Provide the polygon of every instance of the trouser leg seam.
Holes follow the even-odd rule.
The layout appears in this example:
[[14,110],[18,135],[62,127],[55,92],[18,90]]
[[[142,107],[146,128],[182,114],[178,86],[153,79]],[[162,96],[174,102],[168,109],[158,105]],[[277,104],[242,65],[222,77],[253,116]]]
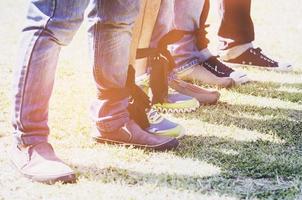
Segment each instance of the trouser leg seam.
[[[19,127],[19,128],[24,129],[24,127],[22,123],[22,107],[24,102],[25,96],[25,91],[24,93],[27,84],[27,80],[30,69],[30,65],[32,57],[33,50],[35,49],[37,42],[39,39],[42,33],[46,30],[47,26],[52,18],[54,17],[56,9],[57,4],[57,0],[53,0],[53,7],[51,15],[49,18],[46,22],[42,30],[40,31],[39,32],[36,38],[34,36],[30,43],[32,46],[32,48],[26,52],[25,60],[26,59],[28,59],[28,61],[26,64],[25,68],[23,66],[22,69],[25,69],[26,73],[25,73],[26,75],[18,80],[21,82],[22,81],[23,83],[21,91],[19,107],[18,110],[16,106],[15,107],[16,112],[19,113],[19,116],[15,117],[17,118],[16,122]],[[27,55],[30,51],[31,53],[29,56]]]

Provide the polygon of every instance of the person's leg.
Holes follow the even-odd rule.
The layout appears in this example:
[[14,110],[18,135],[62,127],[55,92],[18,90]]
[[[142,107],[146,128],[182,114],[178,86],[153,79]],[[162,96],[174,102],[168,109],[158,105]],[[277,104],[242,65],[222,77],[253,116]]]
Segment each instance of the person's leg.
[[99,94],[99,99],[92,105],[92,114],[96,123],[96,134],[94,138],[99,142],[107,142],[131,145],[159,150],[167,150],[175,147],[179,144],[176,139],[162,137],[150,134],[145,131],[134,122],[131,115],[128,110],[129,94],[122,94],[127,91],[126,84],[130,54],[130,49],[132,38],[132,31],[135,20],[139,12],[140,4],[140,0],[94,0],[95,5],[89,14],[89,26],[90,44],[92,56],[94,76]]
[[131,62],[134,66],[136,71],[136,77],[143,75],[147,72],[147,58],[140,59],[136,60],[135,58],[136,52],[138,48],[149,48],[152,34],[155,24],[157,16],[158,15],[161,3],[161,0],[142,0],[141,3],[141,8],[139,16],[135,23],[132,43]]
[[[189,63],[197,58],[201,61],[204,61],[211,57],[212,55],[207,47],[208,43],[206,36],[205,23],[200,27],[201,23],[200,18],[201,20],[201,14],[205,7],[205,0],[175,0],[174,11],[174,23],[175,29],[179,30],[190,31],[194,31],[203,29],[198,36],[198,37],[194,34],[185,35],[180,41],[176,43],[173,49],[172,53],[175,58],[175,60],[178,65],[182,65],[184,63]],[[198,44],[203,44],[199,46]]]
[[[150,43],[152,34],[161,5],[161,0],[147,0],[142,2],[142,10],[140,11],[140,15],[135,24],[134,33],[134,39],[132,43],[132,54],[135,54],[136,50],[139,49],[141,50],[150,47]],[[166,94],[164,102],[159,103],[155,103],[154,107],[159,111],[168,112],[190,112],[196,110],[200,106],[198,101],[194,98],[189,96],[174,93],[170,92]],[[152,70],[157,67],[163,67],[161,66],[155,66],[151,67],[151,56],[139,59],[133,61],[135,69],[136,69],[137,83],[143,88],[146,93],[152,95],[149,93],[150,79],[150,71],[152,75]],[[154,113],[151,109],[148,113],[148,117],[149,116]],[[164,13],[167,15],[172,15],[173,11],[168,13]],[[154,91],[160,91],[156,88],[151,90]],[[175,127],[180,127],[180,125],[175,124]],[[147,59],[149,59],[149,63],[147,65]],[[162,128],[163,123],[159,124]],[[157,81],[160,77],[156,77]],[[132,60],[133,58],[136,56],[132,56]],[[169,120],[163,120],[167,122]],[[166,19],[168,24],[167,17]],[[149,67],[149,70],[146,68]],[[172,1],[168,1],[171,3]],[[159,74],[159,76],[163,74]]]
[[160,8],[157,17],[156,21],[152,34],[150,45],[151,48],[156,48],[158,45],[160,39],[166,34],[170,31],[175,28],[174,25],[174,8],[175,0],[161,0]]
[[[200,13],[193,12],[196,16],[197,21],[192,20],[192,16],[185,12],[191,12],[190,9],[195,6],[192,4],[198,5],[202,8],[204,0],[189,2],[189,8],[184,4],[180,1],[162,0],[160,9],[159,13],[153,33],[151,43],[151,47],[156,48],[161,38],[165,36],[169,31],[176,29],[184,30],[189,31],[193,31],[198,28],[199,18]],[[189,67],[190,69],[193,65],[197,65],[199,62],[198,56],[206,56],[206,54],[210,54],[206,47],[203,54],[200,54],[198,49],[196,45],[196,38],[192,35],[188,35],[176,44],[171,52],[175,59],[177,67],[184,65]],[[219,97],[219,93],[217,92],[204,90],[203,88],[197,87],[179,80],[172,80],[169,85],[178,92],[184,95],[190,96],[195,98],[202,104],[210,104],[217,101]],[[176,23],[176,21],[181,21],[185,23]],[[164,106],[160,106],[164,109],[169,109]],[[187,19],[179,19],[182,17]],[[190,24],[185,24],[186,21]],[[186,16],[183,15],[186,13]]]
[[207,47],[208,43],[208,39],[206,37],[206,22],[210,5],[209,0],[196,0],[192,1],[186,0],[175,0],[174,12],[175,14],[174,21],[175,29],[187,31],[194,31],[198,30],[198,34],[187,35],[174,45],[172,52],[177,64],[178,77],[185,80],[197,80],[206,84],[217,85],[223,87],[229,87],[233,85],[233,80],[238,83],[243,78],[237,78],[245,75],[240,72],[236,72],[219,62],[209,51]]
[[[19,170],[25,175],[37,181],[55,181],[58,179],[64,181],[74,179],[74,175],[71,169],[64,165],[55,155],[52,148],[48,143],[49,128],[47,123],[48,119],[48,106],[50,97],[52,92],[58,56],[62,45],[67,45],[71,40],[74,34],[79,27],[83,18],[83,14],[87,4],[87,0],[78,0],[74,1],[62,0],[58,1],[52,0],[32,0],[30,3],[25,27],[22,32],[22,41],[15,74],[14,76],[13,103],[13,118],[14,136],[16,140],[16,146],[13,147],[12,156],[12,160]],[[28,158],[24,158],[25,155],[23,151],[29,151]],[[39,153],[42,157],[37,156]]]
[[271,69],[281,71],[288,71],[292,69],[292,65],[285,63],[281,63],[274,60],[270,58],[263,54],[261,48],[254,48],[252,43],[255,39],[254,26],[251,16],[251,0],[247,0],[243,1],[239,0],[220,0],[220,7],[221,21],[218,34],[220,43],[219,48],[219,52],[220,58],[230,64],[235,64],[232,66],[241,65],[264,67],[267,69]]
[[[251,0],[243,0],[245,1],[237,0],[220,0],[219,6],[221,18],[220,25],[218,33],[220,44],[219,49],[222,50],[230,49],[236,47],[233,51],[241,54],[250,47],[252,47],[252,42],[255,38],[253,21],[252,21],[250,13],[251,13]],[[230,56],[239,56],[233,54]]]
[[[151,43],[150,47],[156,47],[160,39],[166,34],[170,31],[174,29],[188,31],[196,31],[199,27],[200,12],[201,12],[204,4],[204,0],[181,1],[175,0],[162,0],[160,10],[157,19],[155,27],[153,31]],[[205,60],[211,55],[206,46],[202,49],[203,53],[201,55],[196,44],[197,40],[193,34],[191,35],[186,35],[182,40],[178,41],[171,52],[175,58],[175,62],[179,65],[183,63],[187,63],[193,60],[198,60],[195,58],[199,57]]]
[[[141,0],[141,7],[139,15],[135,23],[133,31],[133,36],[131,48],[130,63],[134,66],[136,73],[136,82],[143,90],[149,96],[149,75],[147,72],[147,58],[140,59],[136,59],[136,55],[138,48],[149,48],[152,33],[156,20],[160,6],[162,0]],[[185,129],[181,125],[171,121],[161,115],[156,109],[152,108],[147,113],[147,117],[150,123],[149,127],[145,129],[148,132],[153,134],[162,135],[179,138],[185,134]]]
[[[175,70],[178,74],[178,78],[188,80],[198,80],[204,83],[218,85],[224,87],[228,87],[232,85],[232,79],[227,77],[219,77],[215,75],[201,66],[200,63],[212,57],[212,55],[207,48],[208,41],[206,37],[205,27],[205,20],[208,15],[204,11],[205,0],[181,1],[176,0],[172,1],[166,0],[162,0],[161,7],[153,33],[151,47],[157,47],[159,40],[169,32],[174,29],[193,32],[199,29],[200,33],[197,37],[193,34],[185,35],[180,41],[176,42],[170,50],[172,55],[173,55],[177,66]],[[206,15],[203,19],[201,13]],[[180,89],[184,87],[176,87]],[[169,14],[166,13],[173,13],[173,15]],[[177,91],[181,93],[183,91]]]

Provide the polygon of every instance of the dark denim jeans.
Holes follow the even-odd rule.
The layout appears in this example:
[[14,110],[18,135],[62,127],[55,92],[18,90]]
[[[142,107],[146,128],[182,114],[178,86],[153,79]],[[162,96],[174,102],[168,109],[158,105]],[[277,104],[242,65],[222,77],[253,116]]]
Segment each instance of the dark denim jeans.
[[251,0],[220,0],[220,7],[221,21],[218,34],[219,35],[220,45],[219,49],[224,50],[229,49],[233,47],[253,42],[255,36],[254,31],[254,27],[253,22],[251,18]]
[[[83,20],[85,10],[89,3],[89,0],[31,0],[30,3],[26,23],[22,32],[22,40],[14,77],[13,121],[14,135],[19,142],[25,144],[35,144],[41,142],[46,141],[49,134],[48,119],[48,106],[53,87],[57,62],[61,47],[69,43],[80,26]],[[139,11],[139,0],[91,0],[90,5],[89,21],[90,26],[89,31],[91,56],[96,84],[98,89],[124,88],[126,80],[129,56],[130,45],[132,37],[132,28],[136,17]],[[128,103],[128,99],[126,98],[120,101],[114,102],[105,100],[96,102],[92,107],[93,117],[98,121],[105,125],[100,128],[106,131],[111,131],[116,129],[129,120],[129,115],[127,109]]]

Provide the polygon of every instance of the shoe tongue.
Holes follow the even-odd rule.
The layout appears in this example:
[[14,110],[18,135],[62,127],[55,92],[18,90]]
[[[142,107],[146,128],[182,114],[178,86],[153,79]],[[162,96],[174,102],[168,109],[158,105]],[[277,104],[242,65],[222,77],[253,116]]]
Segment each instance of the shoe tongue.
[[215,56],[211,56],[208,60],[204,61],[209,63],[216,62],[217,61],[217,57]]
[[206,62],[213,67],[214,66],[218,68],[217,70],[222,71],[227,74],[230,74],[235,71],[231,68],[225,65],[225,64],[218,60],[218,56],[213,56],[209,58]]
[[219,61],[217,56],[213,56],[209,58],[206,62],[210,64],[211,65],[221,65],[223,64]]

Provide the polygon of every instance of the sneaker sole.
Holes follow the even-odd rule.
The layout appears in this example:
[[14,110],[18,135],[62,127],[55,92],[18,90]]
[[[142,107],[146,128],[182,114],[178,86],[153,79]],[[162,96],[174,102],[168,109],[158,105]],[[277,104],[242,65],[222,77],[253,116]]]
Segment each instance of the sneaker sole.
[[198,108],[197,107],[195,108],[185,108],[181,109],[169,108],[165,108],[158,106],[153,107],[159,112],[164,113],[189,113],[195,112]]
[[266,67],[254,65],[240,64],[226,62],[222,62],[224,63],[231,67],[236,68],[244,67],[249,68],[249,67],[252,68],[264,70],[270,71],[283,72],[289,72],[293,70],[293,66],[292,65],[286,68],[276,67]]
[[245,76],[242,76],[235,80],[236,79],[232,78],[234,81],[236,86],[237,85],[242,85],[247,83],[251,81],[251,80],[247,75],[243,75]]
[[154,133],[148,132],[151,134],[157,135],[160,136],[173,137],[177,139],[180,139],[184,137],[186,132],[184,128],[185,127],[180,126],[180,131],[178,133],[174,134],[169,133],[169,131],[167,134],[167,131],[157,132],[159,133]]
[[135,144],[120,142],[121,141],[116,141],[108,139],[106,139],[98,137],[91,137],[97,142],[103,144],[118,145],[128,147],[133,147],[141,149],[155,150],[158,151],[167,151],[172,150],[177,148],[179,144],[178,140],[174,138],[167,142],[162,144],[156,145],[151,145],[153,146],[147,145]]
[[[154,107],[158,112],[165,113],[191,113],[196,111],[200,106],[200,104],[198,100],[194,99],[193,101],[192,99],[192,103],[193,104],[184,106],[181,109],[182,105],[177,105],[180,107],[169,107],[169,104],[162,104],[164,105],[159,104],[155,104]],[[167,105],[166,107],[164,106]]]

